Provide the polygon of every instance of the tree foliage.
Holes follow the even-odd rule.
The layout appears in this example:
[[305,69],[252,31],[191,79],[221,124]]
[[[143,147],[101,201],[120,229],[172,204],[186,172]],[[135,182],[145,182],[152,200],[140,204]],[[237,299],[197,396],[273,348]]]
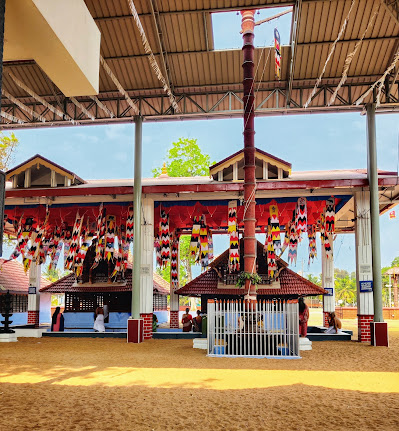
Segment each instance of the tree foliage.
[[9,137],[1,132],[0,131],[0,170],[7,170],[12,159],[12,155],[17,146],[18,146],[19,142],[14,133],[10,133]]
[[47,266],[43,269],[42,274],[42,276],[46,279],[53,283],[54,282],[67,275],[72,271],[63,271],[59,268],[55,268],[49,269],[49,266]]
[[[197,143],[197,139],[180,138],[177,142],[172,142],[172,147],[168,150],[165,161],[169,177],[181,177],[204,176],[209,175],[209,167],[216,162],[211,163],[210,156],[206,154],[203,154]],[[161,174],[161,167],[151,170],[155,178]]]

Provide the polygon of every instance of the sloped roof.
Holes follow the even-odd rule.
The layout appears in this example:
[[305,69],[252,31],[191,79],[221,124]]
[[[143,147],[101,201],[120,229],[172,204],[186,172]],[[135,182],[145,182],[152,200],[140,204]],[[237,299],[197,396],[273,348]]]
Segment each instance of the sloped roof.
[[[243,289],[239,289],[234,287],[230,288],[218,288],[218,276],[216,268],[222,266],[227,267],[229,250],[227,249],[211,263],[208,269],[203,273],[176,291],[177,295],[198,296],[202,294],[209,295],[245,295],[247,292]],[[312,296],[326,294],[325,290],[319,286],[302,277],[287,267],[287,263],[281,259],[277,259],[277,265],[280,270],[279,278],[281,287],[279,289],[261,288],[257,290],[257,295],[278,296]],[[263,245],[257,240],[257,255],[261,257],[263,250]],[[258,264],[260,274],[266,272],[261,270],[261,259]],[[241,251],[244,248],[240,247]]]
[[[29,273],[25,273],[23,264],[15,259],[11,260],[0,259],[0,293],[6,293],[8,289],[11,294],[28,294],[29,282]],[[49,281],[42,277],[41,278],[41,286],[45,287],[49,285]]]
[[[93,284],[87,283],[76,285],[76,278],[74,273],[69,274],[53,283],[39,290],[42,292],[61,293],[69,292],[67,293],[90,292],[117,292],[132,291],[132,270],[128,267],[126,274],[126,283]],[[165,296],[169,294],[169,284],[160,275],[153,273],[153,292]]]
[[399,267],[393,267],[389,269],[385,272],[384,276],[385,275],[399,275]]
[[23,167],[29,168],[32,164],[41,163],[50,168],[54,166],[55,170],[56,170],[66,174],[74,179],[76,184],[84,184],[87,182],[78,176],[78,175],[71,171],[44,157],[39,154],[36,154],[18,165],[10,169],[6,172],[6,176],[7,182],[13,174],[17,171],[19,172]]

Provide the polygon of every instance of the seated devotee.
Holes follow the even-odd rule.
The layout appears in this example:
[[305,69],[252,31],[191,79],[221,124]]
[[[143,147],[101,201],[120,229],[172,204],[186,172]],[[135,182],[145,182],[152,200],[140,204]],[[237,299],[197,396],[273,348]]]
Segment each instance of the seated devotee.
[[307,305],[305,304],[304,299],[303,297],[300,297],[298,301],[299,305],[299,333],[300,337],[306,337],[307,333],[307,329],[309,316],[309,309]]
[[153,313],[152,332],[157,332],[158,323],[158,319],[155,313]]
[[197,310],[197,316],[194,317],[193,322],[193,331],[196,332],[202,332],[202,318],[200,310]]
[[64,319],[63,315],[60,311],[60,307],[56,307],[55,311],[52,317],[51,331],[54,332],[64,331]]
[[182,320],[183,328],[183,332],[190,332],[192,328],[192,322],[193,318],[192,317],[190,313],[189,315],[189,308],[186,308],[186,311],[184,315],[183,313]]
[[104,319],[104,311],[102,307],[98,307],[96,310],[96,317],[93,328],[95,331],[96,332],[105,332]]
[[336,334],[341,333],[341,331],[342,325],[340,320],[337,316],[336,318],[335,312],[331,312],[329,315],[328,320],[329,327],[328,328],[325,332],[327,334]]

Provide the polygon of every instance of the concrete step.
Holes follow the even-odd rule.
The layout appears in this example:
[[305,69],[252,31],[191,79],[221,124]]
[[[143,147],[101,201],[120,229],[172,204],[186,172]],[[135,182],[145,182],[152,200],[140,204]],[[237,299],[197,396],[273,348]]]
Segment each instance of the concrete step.
[[181,332],[183,331],[175,332],[171,332],[167,331],[169,332],[157,332],[153,333],[153,338],[156,339],[193,339],[198,337],[198,333],[188,332]]
[[310,339],[306,337],[300,337],[299,340],[299,350],[312,350],[312,341],[308,340]]
[[74,331],[72,332],[43,332],[43,337],[62,338],[122,338],[127,339],[127,332],[82,332]]
[[207,338],[194,338],[193,341],[193,348],[202,349],[206,350],[207,348]]

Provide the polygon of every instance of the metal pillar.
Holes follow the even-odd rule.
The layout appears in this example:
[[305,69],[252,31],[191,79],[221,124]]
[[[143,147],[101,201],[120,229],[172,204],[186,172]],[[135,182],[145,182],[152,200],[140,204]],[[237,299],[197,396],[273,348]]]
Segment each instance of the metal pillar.
[[[256,246],[255,229],[256,225],[255,210],[255,190],[256,186],[255,173],[255,168],[254,121],[255,117],[254,112],[254,47],[253,43],[254,37],[254,18],[255,10],[241,11],[242,19],[243,45],[243,82],[244,94],[243,98],[244,108],[244,198],[246,212],[244,218],[244,271],[249,273],[256,272]],[[256,286],[252,284],[247,279],[246,284],[246,289],[251,296],[256,294]]]
[[134,163],[134,227],[133,250],[133,263],[132,286],[132,305],[131,310],[133,319],[140,319],[140,282],[141,260],[141,199],[142,189],[141,185],[142,165],[142,117],[138,116],[135,119],[135,140]]
[[[5,6],[6,0],[0,0],[0,109],[1,111],[2,91],[2,85],[3,63],[4,34],[5,14]],[[0,219],[3,220],[4,211],[5,193],[5,177],[3,173],[1,173],[2,177],[0,180]],[[2,256],[3,236],[3,223],[1,223],[0,230],[0,256]]]
[[372,257],[373,287],[374,293],[374,322],[383,322],[382,286],[381,267],[380,239],[379,216],[379,204],[378,181],[377,161],[376,140],[375,115],[375,104],[371,104],[367,106],[367,129],[368,151],[368,176],[370,191],[370,206]]

